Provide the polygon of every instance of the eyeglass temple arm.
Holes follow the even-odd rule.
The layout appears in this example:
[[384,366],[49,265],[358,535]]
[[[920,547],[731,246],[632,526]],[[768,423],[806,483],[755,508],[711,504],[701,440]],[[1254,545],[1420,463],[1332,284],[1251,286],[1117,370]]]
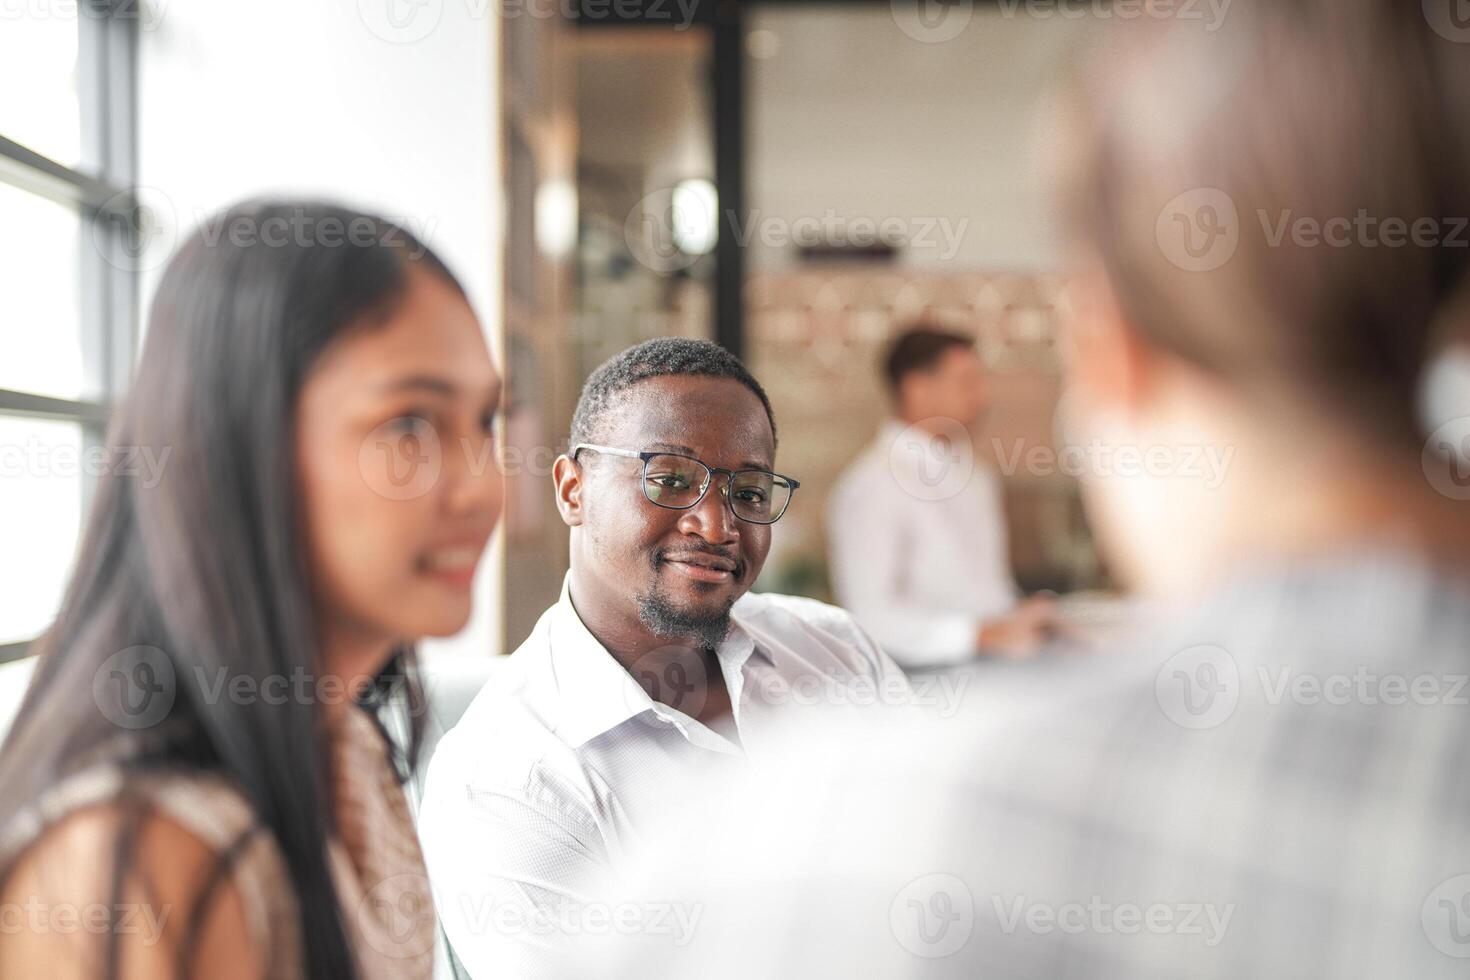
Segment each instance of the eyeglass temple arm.
[[570,456],[574,459],[582,450],[589,450],[600,453],[638,459],[643,458],[641,453],[593,444],[582,443],[572,447]]

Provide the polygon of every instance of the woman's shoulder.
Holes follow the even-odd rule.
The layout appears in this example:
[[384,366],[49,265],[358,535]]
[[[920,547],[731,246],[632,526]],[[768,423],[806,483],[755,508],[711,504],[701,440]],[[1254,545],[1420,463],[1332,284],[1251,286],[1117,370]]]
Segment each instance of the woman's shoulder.
[[0,976],[29,975],[43,965],[52,980],[95,975],[99,957],[118,956],[118,976],[292,977],[300,974],[301,944],[295,898],[281,852],[239,789],[217,774],[184,770],[132,772],[118,765],[102,765],[73,774],[50,788],[8,828],[0,845],[0,902],[23,910],[20,928],[0,955]]

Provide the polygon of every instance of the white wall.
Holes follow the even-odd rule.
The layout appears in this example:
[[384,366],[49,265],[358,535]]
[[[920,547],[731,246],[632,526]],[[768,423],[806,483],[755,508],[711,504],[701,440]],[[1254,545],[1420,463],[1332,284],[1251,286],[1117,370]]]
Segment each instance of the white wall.
[[[265,194],[319,195],[399,219],[443,256],[462,281],[499,351],[501,202],[499,165],[498,32],[494,4],[456,0],[256,0],[245,5],[214,0],[153,0],[154,13],[144,25],[140,55],[139,183],[163,223],[143,262],[145,305],[169,250],[205,216],[243,197]],[[482,565],[474,620],[460,636],[432,647],[485,653],[499,644],[499,550]]]
[[[833,6],[762,4],[752,9],[749,80],[749,206],[770,223],[821,217],[830,209],[841,218],[899,219],[921,237],[924,225],[947,220],[953,235],[947,241],[937,226],[927,235],[936,245],[906,250],[902,264],[915,267],[1048,270],[1059,262],[1057,235],[1048,211],[1041,116],[1051,85],[1063,70],[1085,22],[1037,17],[977,5],[952,37],[941,41],[904,23],[891,4]],[[794,252],[756,240],[750,255],[754,270],[789,265]]]

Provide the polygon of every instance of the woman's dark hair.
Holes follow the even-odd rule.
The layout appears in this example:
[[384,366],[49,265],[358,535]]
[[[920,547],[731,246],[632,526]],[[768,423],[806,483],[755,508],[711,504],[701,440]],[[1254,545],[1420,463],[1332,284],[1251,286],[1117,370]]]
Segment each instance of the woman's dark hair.
[[[102,478],[71,581],[55,624],[39,642],[36,671],[0,757],[0,834],[51,786],[100,757],[138,771],[166,767],[221,775],[239,789],[282,853],[299,902],[307,976],[341,978],[358,973],[324,848],[333,828],[330,758],[320,711],[310,698],[220,698],[217,678],[321,677],[294,462],[294,421],[303,381],[326,347],[349,330],[369,329],[391,316],[415,265],[462,289],[441,261],[404,229],[371,215],[316,202],[267,201],[243,203],[209,220],[172,258],[156,292],[138,371],[109,435],[110,444],[169,452],[157,487],[117,474]],[[414,763],[423,713],[412,648],[398,649],[372,696],[408,714],[404,768]],[[106,682],[110,667],[165,675],[172,702],[145,730],[131,731],[137,691]],[[128,846],[120,839],[112,878],[118,890],[129,871]],[[110,948],[108,974],[116,974],[116,948]]]
[[1073,143],[1061,152],[1070,218],[1110,280],[1125,315],[1149,341],[1223,378],[1264,407],[1301,409],[1391,445],[1420,442],[1415,391],[1445,315],[1458,299],[1470,254],[1462,221],[1470,213],[1465,114],[1470,107],[1466,49],[1435,32],[1429,5],[1399,0],[1238,0],[1218,23],[1161,15],[1126,24],[1089,59],[1070,100]]

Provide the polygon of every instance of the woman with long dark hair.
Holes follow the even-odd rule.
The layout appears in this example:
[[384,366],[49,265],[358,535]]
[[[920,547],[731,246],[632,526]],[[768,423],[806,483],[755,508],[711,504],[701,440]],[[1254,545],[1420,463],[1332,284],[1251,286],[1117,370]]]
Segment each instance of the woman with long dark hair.
[[[417,637],[456,633],[470,617],[470,583],[503,502],[491,435],[501,385],[466,295],[446,266],[406,230],[373,216],[319,203],[260,202],[236,206],[205,225],[173,258],[158,287],[136,380],[109,436],[113,446],[151,446],[166,462],[156,487],[116,473],[103,479],[58,620],[40,642],[36,673],[0,759],[0,907],[19,910],[21,922],[0,942],[0,977],[429,977],[435,928],[422,862],[397,775],[413,764],[423,700],[413,664]],[[385,736],[385,722],[411,732],[399,750]]]

